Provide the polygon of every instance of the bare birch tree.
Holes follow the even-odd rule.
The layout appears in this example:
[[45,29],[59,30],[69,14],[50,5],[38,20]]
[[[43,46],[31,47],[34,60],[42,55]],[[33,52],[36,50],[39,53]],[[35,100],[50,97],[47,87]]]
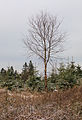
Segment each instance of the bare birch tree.
[[36,16],[31,18],[29,21],[29,27],[27,35],[27,37],[24,41],[24,43],[28,49],[36,55],[40,57],[43,61],[44,62],[45,84],[45,88],[47,91],[47,66],[50,61],[53,60],[56,54],[63,51],[62,46],[63,44],[62,43],[64,42],[65,34],[63,33],[61,33],[60,28],[61,22],[58,22],[58,20],[56,16],[48,15],[50,14],[41,12],[40,14]]

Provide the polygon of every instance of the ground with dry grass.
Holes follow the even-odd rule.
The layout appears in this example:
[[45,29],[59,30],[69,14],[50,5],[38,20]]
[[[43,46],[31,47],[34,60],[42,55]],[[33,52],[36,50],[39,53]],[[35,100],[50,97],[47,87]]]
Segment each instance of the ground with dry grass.
[[36,92],[32,93],[27,91],[19,92],[12,92],[2,89],[0,89],[0,120],[82,120],[82,87],[73,87],[75,88],[64,91],[57,91],[51,92],[45,93],[47,92],[38,93]]

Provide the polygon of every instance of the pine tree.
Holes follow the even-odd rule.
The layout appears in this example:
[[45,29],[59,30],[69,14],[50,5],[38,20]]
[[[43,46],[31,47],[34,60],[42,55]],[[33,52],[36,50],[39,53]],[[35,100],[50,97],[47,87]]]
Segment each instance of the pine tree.
[[77,76],[81,78],[82,76],[82,70],[80,65],[79,64],[76,68],[76,72]]
[[0,73],[1,73],[2,76],[5,76],[6,74],[6,70],[3,68],[2,68]]
[[30,60],[28,68],[29,70],[29,76],[34,76],[34,67],[32,61]]
[[28,66],[26,62],[25,63],[23,66],[22,73],[22,78],[24,82],[28,79]]

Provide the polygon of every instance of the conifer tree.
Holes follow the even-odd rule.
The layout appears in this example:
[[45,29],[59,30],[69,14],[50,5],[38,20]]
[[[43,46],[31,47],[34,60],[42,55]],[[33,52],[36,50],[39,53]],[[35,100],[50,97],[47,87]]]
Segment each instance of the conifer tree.
[[24,81],[25,82],[28,78],[29,74],[28,70],[29,71],[27,63],[25,62],[24,66],[23,64],[22,74],[22,78]]
[[29,74],[30,76],[34,76],[34,67],[32,61],[30,60],[28,68],[29,70]]

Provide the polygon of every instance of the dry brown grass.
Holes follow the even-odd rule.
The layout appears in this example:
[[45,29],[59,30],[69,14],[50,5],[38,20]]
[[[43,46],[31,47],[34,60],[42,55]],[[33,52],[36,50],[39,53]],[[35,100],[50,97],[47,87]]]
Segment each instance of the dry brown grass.
[[65,91],[51,92],[45,93],[47,92],[42,93],[38,93],[36,92],[32,93],[27,91],[19,92],[11,92],[1,89],[0,92],[0,120],[82,120],[82,87],[75,87],[72,89],[67,90]]

